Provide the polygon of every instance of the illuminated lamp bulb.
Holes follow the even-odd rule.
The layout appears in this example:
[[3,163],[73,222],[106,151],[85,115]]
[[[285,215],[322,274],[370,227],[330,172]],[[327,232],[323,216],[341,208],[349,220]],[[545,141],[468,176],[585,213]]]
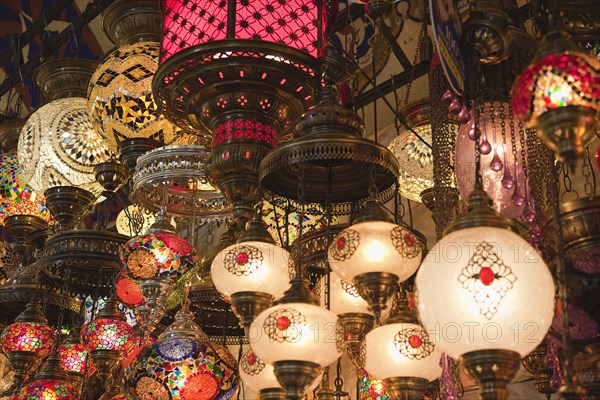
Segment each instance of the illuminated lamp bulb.
[[13,384],[5,394],[15,395],[18,391],[27,380],[32,372],[37,368],[44,358],[50,354],[54,341],[54,330],[49,326],[46,318],[42,313],[41,305],[37,303],[29,303],[24,311],[16,318],[14,322],[6,327],[2,333],[0,340],[2,347],[2,351],[7,355],[9,364],[14,373],[14,380]]
[[512,104],[516,116],[530,127],[536,129],[538,135],[547,147],[555,152],[561,160],[572,166],[576,158],[584,154],[585,146],[594,138],[599,126],[600,100],[600,61],[584,52],[582,48],[572,41],[566,32],[554,30],[546,35],[542,44],[531,63],[514,82],[512,89]]
[[225,248],[216,255],[211,266],[211,279],[220,295],[227,301],[231,303],[235,313],[239,316],[241,326],[247,330],[255,317],[270,306],[273,300],[279,298],[289,286],[288,261],[290,256],[288,251],[276,245],[261,217],[261,211],[257,210],[250,226],[238,240],[235,244]]
[[332,270],[339,276],[348,282],[352,282],[361,296],[368,302],[370,310],[374,312],[376,320],[380,318],[382,310],[386,308],[386,303],[398,288],[398,283],[407,280],[418,268],[422,257],[422,244],[415,234],[405,227],[393,223],[391,216],[379,201],[370,199],[350,227],[346,228],[335,237],[329,247],[328,254],[328,260]]
[[512,230],[512,224],[489,208],[490,199],[481,188],[476,188],[469,198],[469,211],[460,217],[446,230],[445,235],[428,253],[416,276],[417,303],[420,320],[436,345],[441,351],[458,360],[462,368],[481,386],[480,393],[482,399],[506,399],[508,395],[506,386],[517,372],[521,357],[527,355],[542,341],[552,322],[555,290],[553,280],[548,268],[536,250]]
[[395,303],[384,325],[377,327],[366,335],[365,341],[366,363],[365,368],[369,374],[384,382],[388,394],[392,400],[421,400],[430,382],[438,378],[441,374],[440,359],[441,353],[432,340],[427,332],[418,322],[415,309],[409,306],[405,292],[401,289],[400,293],[395,295]]

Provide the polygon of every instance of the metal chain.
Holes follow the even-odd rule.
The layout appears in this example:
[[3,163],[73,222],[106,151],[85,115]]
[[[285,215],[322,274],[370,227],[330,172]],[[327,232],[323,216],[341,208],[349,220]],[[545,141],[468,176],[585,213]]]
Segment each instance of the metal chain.
[[296,268],[296,278],[303,277],[302,265],[303,261],[303,254],[304,252],[302,247],[303,231],[303,224],[305,209],[305,202],[304,179],[304,165],[299,163],[298,168],[297,178],[298,176],[297,197],[300,202],[300,207],[298,215],[299,220],[298,229],[298,234],[297,238],[299,245],[298,258]]
[[334,379],[335,393],[336,397],[338,400],[342,398],[343,397],[350,396],[348,392],[343,391],[343,386],[344,382],[342,378],[341,357],[337,359],[336,372],[336,378]]
[[427,25],[426,20],[424,20],[420,30],[418,38],[415,52],[413,60],[411,69],[409,75],[408,83],[406,85],[406,89],[404,103],[405,107],[408,103],[411,91],[412,86],[414,79],[415,67],[418,61],[426,30],[427,30]]

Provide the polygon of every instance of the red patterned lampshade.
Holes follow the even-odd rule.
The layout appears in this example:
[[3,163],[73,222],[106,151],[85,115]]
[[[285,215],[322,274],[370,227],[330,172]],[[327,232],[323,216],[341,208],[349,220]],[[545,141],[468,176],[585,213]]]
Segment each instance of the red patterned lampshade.
[[315,101],[314,91],[320,83],[319,54],[323,46],[324,16],[332,14],[322,5],[328,2],[296,0],[284,0],[276,1],[164,0],[163,34],[161,44],[161,65],[156,73],[153,85],[153,93],[163,114],[182,129],[194,129],[214,144],[206,166],[207,177],[211,184],[218,186],[228,201],[233,204],[234,215],[249,219],[258,193],[258,166],[268,150],[276,146],[282,136],[291,133],[292,123]]
[[544,143],[564,160],[571,160],[583,153],[585,145],[591,141],[599,125],[600,105],[600,64],[597,59],[588,55],[563,32],[555,31],[546,35],[544,42],[533,61],[515,81],[512,90],[513,99],[512,104],[515,115],[529,126],[536,128]]

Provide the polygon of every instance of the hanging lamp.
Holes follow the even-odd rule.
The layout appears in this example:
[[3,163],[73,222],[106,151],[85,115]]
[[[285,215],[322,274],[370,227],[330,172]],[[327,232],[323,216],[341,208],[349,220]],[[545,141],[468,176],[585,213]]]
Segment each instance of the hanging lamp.
[[241,325],[247,331],[255,317],[270,306],[272,302],[282,296],[289,285],[288,264],[290,255],[288,251],[276,245],[274,240],[268,231],[262,219],[262,206],[257,206],[255,216],[249,226],[236,243],[218,252],[211,264],[211,279],[220,295],[227,301],[231,303],[235,313],[239,316]]
[[182,308],[177,314],[174,322],[161,334],[156,342],[147,344],[125,370],[125,388],[139,398],[150,396],[161,398],[177,398],[183,400],[229,399],[236,393],[239,384],[235,358],[225,347],[209,342],[207,336],[193,320],[194,315],[189,310],[189,301],[186,299]]
[[514,82],[512,89],[512,104],[516,116],[530,127],[536,128],[538,135],[547,147],[555,152],[561,160],[570,165],[574,165],[574,160],[584,153],[584,148],[593,138],[599,126],[600,100],[600,62],[583,51],[577,44],[572,41],[566,32],[554,29],[544,36],[543,42],[532,62]]
[[441,351],[458,360],[463,370],[469,373],[481,387],[479,392],[482,399],[506,399],[508,394],[506,386],[516,374],[521,357],[526,355],[542,341],[552,321],[554,306],[554,284],[549,270],[535,249],[513,231],[511,223],[489,208],[491,201],[478,182],[469,199],[469,210],[446,229],[445,235],[428,253],[416,276],[417,300],[420,319]]
[[2,333],[0,340],[2,347],[2,351],[7,355],[9,364],[14,372],[14,381],[12,385],[4,395],[13,395],[18,393],[21,387],[28,379],[30,374],[37,368],[44,358],[50,354],[54,341],[54,331],[48,324],[46,317],[42,313],[41,304],[37,303],[28,303],[26,309],[16,318],[14,322],[6,327]]
[[38,399],[37,400],[79,400],[79,393],[76,388],[69,383],[67,373],[61,368],[59,358],[56,350],[44,363],[39,371],[31,381],[22,388],[17,399],[22,400]]
[[206,170],[209,181],[219,187],[233,207],[234,217],[250,220],[258,193],[258,166],[265,154],[290,132],[291,124],[302,112],[314,102],[313,92],[318,86],[318,67],[317,56],[322,44],[323,24],[316,22],[327,9],[314,3],[295,0],[272,4],[267,1],[250,2],[239,0],[227,2],[168,0],[164,2],[163,36],[161,43],[161,65],[154,76],[153,91],[163,114],[181,128],[199,130],[201,135],[212,140],[212,151],[207,161]]
[[84,325],[81,331],[81,341],[88,353],[96,370],[101,383],[104,386],[107,380],[131,346],[134,339],[134,333],[133,329],[126,321],[125,315],[118,308],[116,298],[112,297],[106,301],[104,308],[101,309],[93,320]]
[[392,309],[384,324],[367,333],[365,340],[365,354],[366,361],[365,368],[368,373],[384,382],[387,393],[392,400],[421,400],[428,387],[428,384],[438,378],[441,374],[440,360],[441,354],[427,332],[418,322],[415,309],[409,306],[405,290],[401,288],[399,293],[395,295],[395,301]]

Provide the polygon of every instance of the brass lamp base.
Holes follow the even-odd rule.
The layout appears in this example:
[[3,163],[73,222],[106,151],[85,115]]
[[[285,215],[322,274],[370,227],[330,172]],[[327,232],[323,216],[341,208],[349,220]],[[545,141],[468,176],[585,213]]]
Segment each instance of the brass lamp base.
[[18,394],[22,386],[29,378],[32,372],[38,367],[42,360],[42,357],[35,353],[27,351],[16,351],[7,353],[8,362],[14,373],[13,383],[11,386],[2,396],[9,396]]
[[58,222],[61,231],[69,230],[87,210],[93,203],[96,199],[95,195],[88,191],[74,186],[57,186],[47,189],[44,193],[46,200],[46,206],[53,216]]
[[375,319],[371,314],[357,313],[345,313],[338,315],[338,320],[343,330],[347,345],[359,345],[367,333],[373,329]]
[[151,332],[166,314],[166,310],[163,303],[166,298],[172,293],[175,285],[173,283],[161,278],[149,278],[141,281],[138,285],[145,299],[145,303],[134,308],[134,313],[144,332]]
[[261,400],[286,400],[285,392],[283,389],[279,388],[269,388],[267,389],[263,389],[258,392],[258,399]]
[[299,400],[303,398],[306,390],[307,390],[321,372],[321,368],[319,364],[303,361],[289,360],[291,361],[277,361],[273,363],[274,371],[276,378],[285,390],[286,400]]
[[583,400],[585,397],[585,391],[578,386],[564,385],[559,389],[558,394],[558,398],[561,400]]
[[429,382],[427,379],[415,377],[391,377],[383,380],[387,393],[392,400],[421,400],[425,392],[427,391]]
[[115,369],[119,364],[121,360],[123,355],[121,351],[111,350],[98,349],[90,352],[90,356],[92,360],[93,364],[97,371],[96,373],[100,381],[102,386],[105,387],[108,379],[112,374]]
[[387,307],[386,303],[399,288],[398,283],[398,278],[395,274],[380,272],[371,272],[358,275],[354,278],[353,283],[361,297],[369,304],[369,309],[374,312],[376,320],[379,320],[382,311]]
[[232,308],[235,315],[239,318],[241,327],[247,332],[255,318],[263,311],[270,307],[273,301],[273,296],[267,293],[259,292],[245,291],[243,292],[238,292],[231,295]]
[[480,350],[466,353],[460,357],[459,361],[461,368],[471,376],[480,386],[480,398],[483,400],[508,400],[508,395],[507,384],[514,378],[518,370],[520,361],[520,355],[515,352],[507,350]]
[[45,221],[40,217],[32,215],[13,215],[6,217],[4,224],[8,234],[15,243],[15,250],[21,259],[22,262],[27,262],[26,257],[30,248],[30,242],[29,237],[33,232],[44,229],[47,225]]

